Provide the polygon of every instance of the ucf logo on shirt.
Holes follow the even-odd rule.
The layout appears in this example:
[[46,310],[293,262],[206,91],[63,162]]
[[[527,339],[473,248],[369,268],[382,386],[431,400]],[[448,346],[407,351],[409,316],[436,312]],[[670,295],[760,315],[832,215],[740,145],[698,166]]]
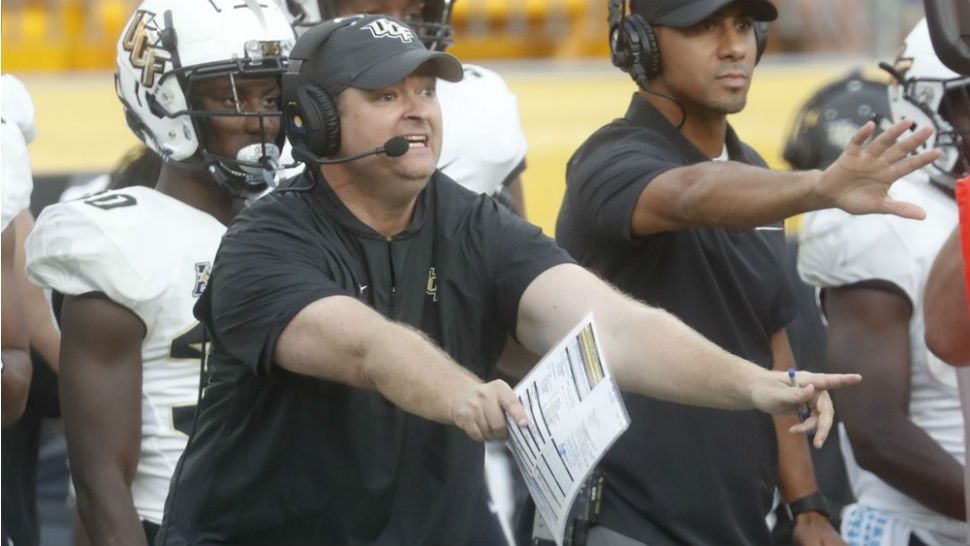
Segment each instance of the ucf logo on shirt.
[[429,268],[427,283],[426,288],[426,294],[432,297],[433,302],[438,302],[437,287],[437,281],[435,269],[434,267]]

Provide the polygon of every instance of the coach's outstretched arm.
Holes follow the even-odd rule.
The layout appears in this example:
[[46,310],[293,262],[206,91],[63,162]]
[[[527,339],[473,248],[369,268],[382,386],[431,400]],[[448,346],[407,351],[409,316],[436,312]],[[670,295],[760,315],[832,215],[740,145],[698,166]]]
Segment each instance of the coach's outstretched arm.
[[371,308],[350,297],[330,296],[316,301],[305,307],[292,319],[279,338],[274,354],[276,364],[295,373],[319,377],[357,387],[376,390],[400,408],[433,421],[457,425],[475,440],[504,438],[507,433],[503,411],[508,411],[519,424],[526,425],[526,414],[510,387],[501,380],[484,383],[473,374],[459,365],[422,333],[407,326],[387,319]]
[[748,228],[775,222],[800,213],[827,208],[839,208],[854,214],[883,213],[919,219],[926,213],[916,205],[891,199],[887,192],[896,180],[933,162],[939,157],[939,151],[933,150],[910,156],[932,133],[932,129],[925,126],[906,138],[899,139],[912,125],[912,121],[904,120],[895,124],[868,144],[863,145],[876,129],[871,121],[856,133],[841,156],[825,171],[777,171],[734,162],[709,161],[671,169],[656,176],[641,192],[631,218],[632,234],[639,236],[698,227]]
[[795,414],[802,403],[808,403],[812,411],[812,417],[792,428],[791,432],[807,432],[817,427],[816,446],[823,443],[832,425],[833,409],[826,390],[858,383],[862,376],[851,374],[840,375],[799,372],[797,378],[802,388],[790,387],[786,373],[769,371],[729,353],[710,342],[666,311],[637,302],[619,292],[581,267],[574,265],[560,265],[545,271],[530,284],[520,300],[518,320],[518,339],[531,351],[542,355],[565,335],[588,313],[594,313],[603,351],[622,389],[679,403],[726,409],[756,409],[775,414]]

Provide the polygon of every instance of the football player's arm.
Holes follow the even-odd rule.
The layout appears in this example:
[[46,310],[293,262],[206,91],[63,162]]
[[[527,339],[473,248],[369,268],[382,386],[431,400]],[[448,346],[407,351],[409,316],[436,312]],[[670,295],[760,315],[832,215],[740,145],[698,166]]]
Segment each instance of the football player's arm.
[[726,409],[745,409],[756,408],[772,413],[795,413],[805,401],[811,405],[814,414],[806,422],[795,426],[793,432],[805,432],[819,426],[815,444],[821,445],[831,424],[832,408],[822,403],[821,391],[858,382],[859,376],[840,376],[799,372],[800,388],[790,386],[785,373],[771,372],[722,350],[666,311],[643,304],[624,295],[579,266],[568,264],[553,267],[540,274],[526,289],[519,303],[517,337],[526,348],[536,354],[543,354],[553,346],[590,312],[594,315],[601,338],[601,346],[621,388],[625,390],[678,403]]
[[867,146],[862,145],[875,129],[870,121],[855,135],[843,154],[826,171],[775,171],[735,162],[709,161],[671,169],[656,176],[640,194],[631,218],[631,232],[637,236],[700,227],[746,228],[772,223],[799,213],[826,208],[837,207],[854,214],[887,213],[913,218],[922,218],[926,214],[917,205],[893,200],[888,196],[888,189],[896,180],[934,161],[940,153],[934,150],[912,156],[908,155],[928,138],[932,131],[927,127],[904,139],[896,141],[908,128],[911,122],[901,121],[888,129]]
[[908,496],[938,512],[960,520],[965,520],[965,506],[962,465],[909,418],[911,362],[909,323],[913,310],[908,298],[890,291],[852,286],[825,289],[823,302],[828,324],[828,363],[832,371],[866,374],[866,381],[851,393],[835,395],[858,464]]
[[[783,499],[786,504],[815,493],[818,489],[806,438],[789,433],[790,428],[800,423],[796,415],[773,416],[778,449],[778,486]],[[827,517],[819,512],[804,512],[796,516],[793,529],[794,542],[802,546],[846,546],[844,542]],[[785,330],[780,330],[771,337],[772,357],[772,370],[785,372],[790,368],[796,367],[794,358]],[[819,403],[832,406],[828,393],[823,393]]]
[[7,426],[17,421],[25,409],[32,376],[32,366],[29,355],[27,329],[19,293],[12,279],[15,275],[15,259],[16,227],[12,224],[2,232],[0,244],[0,272],[0,288],[2,288],[2,308],[0,314],[2,333],[0,340],[0,356],[3,362],[2,381],[2,425]]
[[401,409],[433,421],[457,425],[475,440],[504,438],[506,434],[504,411],[508,411],[519,424],[525,424],[525,412],[509,386],[501,380],[484,383],[473,374],[456,363],[423,334],[405,325],[391,321],[355,299],[345,296],[329,296],[316,301],[302,309],[288,324],[277,341],[274,351],[274,363],[292,372],[327,379],[359,388],[376,390]]
[[146,332],[144,324],[132,311],[99,295],[65,296],[61,309],[62,339],[60,377],[60,400],[73,482],[77,493],[78,512],[91,544],[104,545],[146,545],[147,541],[132,499],[131,486],[138,463],[141,439],[142,360],[141,345]]
[[42,289],[27,278],[25,262],[24,241],[33,229],[34,220],[29,210],[19,214],[14,220],[16,227],[16,251],[15,284],[18,291],[22,296],[23,311],[26,322],[30,346],[34,348],[56,372],[59,361],[60,335],[55,324],[49,305]]
[[938,254],[931,271],[925,288],[924,313],[926,329],[925,334],[926,342],[931,351],[944,361],[956,366],[970,366],[970,303],[968,303],[964,260],[960,246],[959,226],[951,234]]

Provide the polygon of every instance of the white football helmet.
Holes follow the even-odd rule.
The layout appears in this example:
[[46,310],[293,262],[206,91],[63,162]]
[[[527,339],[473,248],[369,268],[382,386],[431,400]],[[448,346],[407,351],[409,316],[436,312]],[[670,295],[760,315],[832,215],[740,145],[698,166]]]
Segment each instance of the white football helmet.
[[[443,51],[452,44],[454,31],[451,22],[452,11],[455,0],[425,0],[421,6],[421,15],[420,20],[404,20],[413,27],[426,47],[431,50]],[[337,16],[339,0],[277,0],[281,8],[288,14],[297,34],[301,34],[307,29]]]
[[[286,17],[272,0],[145,0],[131,17],[117,43],[116,93],[123,104],[129,127],[146,145],[166,160],[206,169],[225,190],[238,197],[261,191],[271,184],[278,168],[279,149],[284,137],[282,129],[277,135],[264,135],[262,143],[243,148],[235,158],[215,155],[207,150],[205,139],[206,127],[211,117],[217,115],[276,117],[280,112],[245,112],[236,96],[235,77],[280,77],[286,68],[286,59],[296,39]],[[235,99],[235,111],[217,113],[204,110],[192,95],[192,85],[200,80],[221,76],[229,78]]]
[[896,121],[906,118],[914,121],[917,128],[932,126],[936,131],[920,148],[919,153],[937,147],[943,154],[932,166],[931,177],[952,187],[954,179],[970,173],[970,165],[963,151],[963,138],[970,138],[966,131],[958,130],[947,116],[947,112],[970,112],[970,77],[957,74],[948,68],[938,59],[931,42],[927,22],[923,18],[907,37],[890,72],[895,80],[889,87],[888,95],[892,117]]

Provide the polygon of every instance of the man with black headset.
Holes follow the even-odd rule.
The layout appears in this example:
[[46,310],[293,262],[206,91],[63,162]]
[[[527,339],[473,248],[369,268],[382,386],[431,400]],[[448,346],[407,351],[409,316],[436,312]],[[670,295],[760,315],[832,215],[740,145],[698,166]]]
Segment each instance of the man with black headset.
[[157,545],[266,544],[463,545],[482,480],[482,440],[506,437],[506,414],[519,426],[528,426],[524,410],[509,386],[501,381],[484,382],[511,334],[534,353],[544,353],[590,312],[598,321],[603,348],[621,388],[667,400],[724,408],[795,412],[807,401],[814,414],[793,431],[807,431],[818,425],[818,441],[826,435],[833,411],[825,389],[856,383],[860,376],[797,375],[803,387],[792,386],[784,373],[771,372],[717,348],[665,312],[627,298],[575,264],[538,229],[489,198],[463,189],[435,168],[441,148],[441,115],[435,95],[437,77],[453,81],[462,77],[461,63],[446,53],[428,51],[405,23],[379,14],[335,19],[304,34],[293,49],[283,83],[284,125],[296,155],[313,166],[242,213],[224,236],[206,289],[194,311],[211,332],[210,376],[198,413],[198,423],[175,472]]
[[[826,171],[775,172],[768,169],[754,150],[743,144],[727,122],[727,115],[743,110],[754,66],[764,49],[764,23],[776,19],[777,9],[767,0],[646,0],[610,1],[612,60],[639,84],[626,115],[595,132],[575,153],[567,168],[567,188],[557,224],[557,240],[574,258],[636,298],[670,311],[724,349],[775,371],[795,367],[785,330],[795,313],[784,271],[784,218],[808,210],[836,207],[855,213],[887,213],[920,218],[920,208],[888,198],[888,185],[919,159],[905,159],[914,140],[927,137],[928,129],[893,145],[910,124],[894,124],[869,146],[862,146],[875,127],[870,123],[857,132],[840,158]],[[701,409],[624,393],[632,424],[600,464],[606,480],[598,526],[591,528],[588,544],[671,546],[753,545],[770,543],[765,517],[771,509],[776,483],[795,518],[794,540],[801,544],[841,544],[815,485],[805,440],[785,433],[795,418],[771,419],[764,414]]]

